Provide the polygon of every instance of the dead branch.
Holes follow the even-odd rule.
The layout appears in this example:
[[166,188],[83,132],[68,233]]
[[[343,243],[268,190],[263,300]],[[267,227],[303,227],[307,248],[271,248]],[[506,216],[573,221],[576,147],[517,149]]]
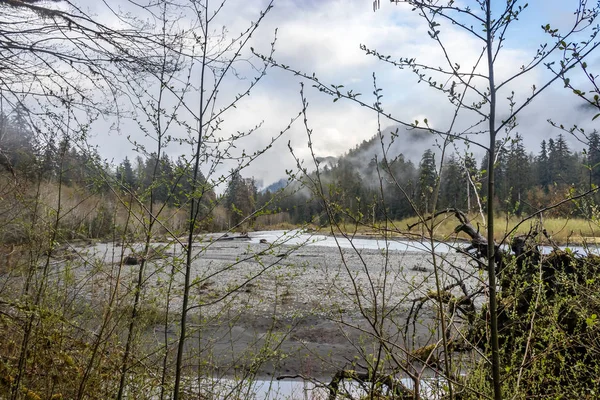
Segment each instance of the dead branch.
[[367,383],[378,383],[386,386],[392,393],[394,399],[403,400],[413,399],[414,395],[413,391],[409,389],[401,382],[395,378],[393,374],[375,374],[367,372],[358,372],[354,370],[344,370],[337,371],[331,382],[327,385],[329,392],[329,400],[334,400],[338,397],[340,383],[345,380],[355,381],[360,384]]
[[[457,233],[463,232],[471,238],[471,245],[463,249],[459,248],[458,251],[471,256],[477,259],[483,258],[488,259],[488,242],[486,237],[479,232],[479,227],[475,228],[471,223],[465,213],[458,209],[453,208],[449,208],[437,212],[413,224],[408,225],[409,230],[420,224],[423,224],[438,217],[438,216],[446,214],[454,214],[460,224],[455,228],[454,232]],[[497,274],[501,268],[502,253],[499,249],[499,246],[495,244],[494,247],[495,248],[494,255],[497,267]],[[484,264],[479,264],[482,269],[488,268]]]

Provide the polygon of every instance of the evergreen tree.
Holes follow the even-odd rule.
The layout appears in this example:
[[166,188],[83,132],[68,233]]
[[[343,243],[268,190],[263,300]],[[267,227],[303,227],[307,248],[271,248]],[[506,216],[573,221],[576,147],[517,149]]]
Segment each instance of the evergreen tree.
[[159,161],[155,180],[154,184],[155,188],[155,192],[154,197],[155,201],[165,203],[172,202],[171,195],[173,190],[174,180],[173,168],[170,157],[164,152]]
[[556,140],[549,139],[549,152],[548,156],[549,168],[551,179],[551,183],[561,184],[570,186],[575,184],[578,179],[578,168],[576,168],[575,161],[563,135],[561,133]]
[[508,189],[508,196],[505,200],[507,201],[511,211],[520,214],[523,210],[523,201],[531,184],[530,179],[530,168],[529,159],[524,147],[522,138],[518,133],[511,142],[510,148],[507,155],[506,168],[506,173],[505,177]]
[[[387,163],[381,162],[379,167],[385,177],[384,196],[383,202],[387,210],[387,217],[393,219],[401,219],[415,214],[411,204],[415,200],[416,194],[417,171],[414,165],[411,161],[405,159],[403,155],[399,154],[396,158]],[[385,218],[382,213],[379,218]],[[379,210],[383,211],[381,206]]]
[[346,159],[342,159],[338,163],[336,167],[332,169],[331,173],[334,180],[334,184],[330,191],[331,199],[337,203],[350,214],[354,214],[359,211],[366,212],[365,206],[366,202],[365,196],[363,196],[366,187],[356,165]]
[[464,169],[461,164],[454,154],[452,154],[445,163],[442,174],[440,196],[440,208],[455,208],[463,210],[466,210],[467,206],[467,189],[466,185],[467,181]]
[[233,227],[239,224],[254,211],[255,205],[255,196],[257,191],[253,179],[243,179],[238,170],[233,171],[225,194],[225,205],[229,212],[230,218],[230,226]]
[[126,157],[120,164],[117,168],[116,178],[123,186],[130,189],[134,189],[136,186],[136,180],[132,166],[130,160]]
[[549,164],[548,152],[545,140],[542,140],[540,152],[536,158],[537,180],[537,184],[541,186],[547,191],[549,186],[551,182],[551,173],[550,169]]
[[58,150],[55,140],[54,135],[49,135],[46,141],[46,143],[41,154],[41,162],[42,176],[46,178],[52,179],[56,178],[58,172],[60,160],[59,159],[60,156]]
[[157,153],[153,152],[144,160],[142,176],[141,185],[144,190],[150,189],[153,183],[153,178],[155,173],[155,169],[158,169],[158,157]]
[[547,151],[548,157],[548,184],[550,185],[556,182],[557,178],[558,168],[556,164],[556,148],[554,139],[550,138],[548,142],[548,147]]
[[437,173],[435,159],[435,154],[428,148],[423,155],[419,167],[418,202],[419,210],[424,213],[430,212],[432,196],[437,182]]
[[36,159],[35,150],[35,138],[33,130],[27,118],[27,111],[23,106],[19,105],[14,109],[10,115],[0,114],[0,164],[6,169],[10,171],[20,171],[28,175],[35,173],[35,163]]
[[[169,199],[169,204],[179,207],[186,205],[191,194],[193,175],[188,161],[184,157],[180,157],[173,163],[171,163],[171,178],[170,186],[172,193]],[[199,191],[196,196],[200,201],[200,207],[204,209],[206,215],[211,208],[211,203],[216,200],[216,196],[212,187],[207,181],[204,175],[199,171],[197,187]]]
[[600,186],[600,135],[595,131],[591,133],[588,139],[587,159],[586,161],[589,172],[589,178],[588,185],[591,189],[592,185]]
[[[502,146],[502,142],[497,141],[495,155],[496,153],[495,172],[496,170],[495,176],[496,194],[495,198],[502,203],[507,197],[508,192],[506,175],[507,165],[507,155],[506,149]],[[483,200],[487,197],[488,163],[487,151],[482,159],[480,171],[482,176],[482,183],[480,191],[480,195]],[[506,211],[506,207],[497,207],[497,211]]]

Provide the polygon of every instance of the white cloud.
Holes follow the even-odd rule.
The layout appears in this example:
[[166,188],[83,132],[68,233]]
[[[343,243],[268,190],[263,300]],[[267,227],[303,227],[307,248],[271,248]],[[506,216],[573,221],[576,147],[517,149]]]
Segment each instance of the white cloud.
[[[386,111],[408,122],[427,118],[430,124],[441,130],[448,129],[454,110],[446,95],[417,82],[418,77],[409,70],[401,70],[365,54],[358,46],[364,44],[396,59],[400,57],[416,58],[417,62],[447,68],[448,63],[438,44],[428,36],[426,23],[406,5],[395,5],[382,2],[381,10],[373,13],[370,1],[362,0],[343,1],[339,0],[317,1],[279,0],[252,39],[252,46],[264,54],[268,53],[275,29],[279,28],[275,60],[308,73],[315,72],[322,82],[345,85],[347,89],[363,93],[362,98],[368,105],[374,103],[372,73],[376,74],[379,87],[383,88],[383,104]],[[299,77],[277,69],[269,69],[268,74],[252,94],[228,114],[222,128],[225,136],[230,132],[243,131],[262,121],[264,125],[254,136],[241,142],[238,148],[251,152],[264,146],[279,132],[300,109]],[[332,99],[316,91],[307,83],[304,92],[310,104],[308,112],[310,126],[313,130],[313,146],[318,156],[339,155],[376,134],[377,120],[374,113],[351,102],[341,100],[333,104]],[[577,100],[559,86],[535,101],[529,110],[520,117],[518,130],[536,153],[540,138],[557,135],[545,120],[551,116],[564,124],[580,122],[583,117],[577,110]],[[296,165],[286,146],[289,140],[299,158],[310,160],[310,153],[302,121],[298,121],[285,137],[248,169],[247,173],[262,177],[266,184],[281,177],[286,170]],[[543,6],[545,14],[522,18],[501,51],[495,66],[497,83],[519,72],[521,65],[529,62],[536,49],[526,38],[527,33],[539,30],[539,19],[551,17],[553,8]],[[457,27],[444,22],[441,27],[441,36],[452,63],[459,63],[463,72],[471,71],[485,44]],[[225,23],[232,35],[244,30],[251,19],[255,21],[266,0],[252,1],[233,0],[227,7],[220,22]],[[530,96],[533,84],[539,88],[548,75],[543,69],[509,83],[499,94],[499,118],[508,115],[508,97],[513,90],[519,103]],[[111,158],[122,159],[124,150],[131,147],[123,144],[123,138],[112,136],[107,142],[98,136],[97,141]],[[226,82],[220,95],[223,101],[246,86],[248,81],[233,79]],[[462,112],[455,126],[456,130],[465,129],[479,118],[471,112]],[[435,80],[447,87],[451,86],[448,78],[432,72]],[[405,155],[416,162],[420,159],[420,147]],[[481,92],[487,90],[487,81],[480,79],[473,82]],[[239,72],[249,75],[248,65],[239,64]],[[476,71],[483,74],[488,72],[483,60]],[[196,94],[189,99],[190,107],[196,107],[197,99]],[[382,119],[383,128],[393,123]],[[132,125],[128,132],[137,133]]]

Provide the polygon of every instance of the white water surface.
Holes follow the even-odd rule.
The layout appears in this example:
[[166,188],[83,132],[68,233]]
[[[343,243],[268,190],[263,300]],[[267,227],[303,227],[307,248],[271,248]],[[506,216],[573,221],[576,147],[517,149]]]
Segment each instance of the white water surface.
[[[250,400],[293,400],[308,399],[315,400],[328,399],[329,395],[329,390],[325,387],[311,382],[307,382],[299,380],[255,380],[247,383],[243,383],[230,379],[222,379],[218,380],[205,382],[210,386],[212,392],[221,393],[235,393],[238,395]],[[420,398],[424,400],[436,400],[442,397],[444,380],[439,378],[430,377],[421,379],[420,386]],[[354,399],[362,398],[368,394],[358,382],[342,381],[340,384],[340,396],[347,395]],[[411,390],[415,387],[411,379],[405,378],[400,380],[405,387]]]
[[[338,247],[346,249],[352,248],[361,249],[382,250],[386,249],[394,251],[432,252],[432,248],[431,243],[405,239],[390,239],[357,237],[348,239],[340,235],[333,236],[306,232],[299,230],[277,230],[273,231],[259,231],[249,233],[250,238],[250,243],[259,243],[262,238],[273,244],[302,245],[329,247]],[[443,242],[434,242],[433,249],[436,253],[447,253],[455,249],[455,247]]]
[[[299,230],[275,230],[273,231],[259,231],[249,233],[250,239],[250,243],[259,243],[261,239],[266,239],[269,243],[278,244],[319,246],[333,248],[339,247],[346,249],[355,248],[359,250],[363,249],[380,250],[386,250],[405,252],[422,252],[444,254],[454,251],[459,247],[465,247],[469,244],[459,242],[452,244],[436,241],[433,242],[433,247],[430,241],[422,241],[398,238],[392,238],[387,240],[380,238],[366,238],[362,237],[346,238],[341,235],[333,236],[321,234],[317,234]],[[568,250],[580,255],[590,254],[600,254],[600,246],[595,244],[586,246],[559,246],[561,250]],[[550,246],[541,246],[541,250],[543,254],[548,254],[554,249]],[[508,245],[504,245],[501,248],[507,251]]]

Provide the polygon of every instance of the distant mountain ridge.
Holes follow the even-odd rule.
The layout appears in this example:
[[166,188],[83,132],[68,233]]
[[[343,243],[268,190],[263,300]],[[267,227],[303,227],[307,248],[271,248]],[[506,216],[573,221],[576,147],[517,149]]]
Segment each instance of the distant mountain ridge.
[[268,192],[273,193],[287,186],[288,182],[288,178],[281,178],[281,179],[273,183],[266,187],[261,190],[261,193],[266,193]]
[[[387,157],[391,159],[396,157],[402,154],[417,165],[425,149],[429,148],[433,142],[433,136],[425,131],[416,129],[408,129],[399,125],[393,125],[383,130],[381,137],[377,134],[357,145],[338,157],[334,156],[317,156],[316,160],[319,164],[319,169],[333,169],[340,163],[350,163],[363,175],[365,169],[372,161],[376,156],[380,161],[383,159],[382,140],[387,153]],[[287,178],[283,178],[262,189],[262,192],[270,191],[272,193],[286,186],[287,182]]]

